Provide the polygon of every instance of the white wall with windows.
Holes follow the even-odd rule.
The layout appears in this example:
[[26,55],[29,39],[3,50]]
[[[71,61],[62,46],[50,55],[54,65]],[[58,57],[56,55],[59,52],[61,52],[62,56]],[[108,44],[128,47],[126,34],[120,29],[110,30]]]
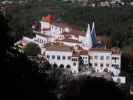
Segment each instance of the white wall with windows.
[[[64,68],[66,68],[68,64],[73,72],[76,71],[77,73],[77,67],[73,66],[72,57],[72,51],[47,51],[46,49],[45,54],[45,55],[48,61],[52,64],[57,64],[59,67],[61,64],[64,65]],[[78,66],[77,62],[76,65],[77,66]]]
[[48,38],[43,36],[39,35],[36,34],[36,35],[37,36],[32,39],[40,44],[44,44],[48,43]]
[[45,29],[50,29],[51,25],[49,22],[40,21],[41,25],[41,33],[44,33],[45,31]]
[[87,55],[79,55],[82,57],[83,63],[83,64],[88,65],[89,63],[89,56]]
[[111,70],[115,73],[112,73],[116,76],[120,74],[121,66],[121,54],[112,54],[112,69]]
[[78,73],[79,69],[79,57],[77,57],[73,56],[72,59],[72,72],[74,73]]
[[63,29],[60,27],[55,25],[51,25],[51,28],[50,29],[53,34],[59,34],[63,33]]
[[107,72],[110,72],[111,70],[111,51],[89,51],[89,53],[90,65],[94,68],[96,72],[105,72],[103,71]]

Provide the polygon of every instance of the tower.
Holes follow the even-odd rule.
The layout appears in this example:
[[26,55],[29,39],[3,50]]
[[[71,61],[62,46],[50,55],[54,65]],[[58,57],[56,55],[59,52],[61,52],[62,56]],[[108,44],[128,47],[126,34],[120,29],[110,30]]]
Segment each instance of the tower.
[[91,35],[93,47],[95,47],[97,45],[96,34],[95,27],[95,23],[93,21],[92,26]]
[[83,42],[83,47],[87,49],[90,49],[92,46],[92,39],[90,29],[90,25],[88,24],[87,30],[86,34],[85,39]]

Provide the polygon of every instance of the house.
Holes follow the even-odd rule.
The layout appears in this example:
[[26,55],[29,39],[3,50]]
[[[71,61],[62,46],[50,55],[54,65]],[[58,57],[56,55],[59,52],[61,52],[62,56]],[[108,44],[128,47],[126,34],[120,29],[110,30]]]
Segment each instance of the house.
[[49,46],[46,47],[45,56],[48,61],[52,64],[57,64],[58,66],[62,66],[61,65],[65,68],[67,68],[72,69],[70,70],[74,73],[78,73],[78,56],[74,55],[73,52],[72,48],[61,43],[57,43],[53,44]]
[[93,48],[89,50],[90,63],[90,67],[91,65],[95,70],[97,72],[110,72],[111,70],[111,50],[107,49],[99,49]]
[[109,72],[113,74],[114,76],[118,76],[120,74],[121,66],[121,53],[119,52],[114,51],[114,49],[110,50],[112,49],[105,49],[97,48],[93,48],[91,49],[90,49],[88,53],[89,53],[90,61],[90,66],[92,66],[95,70],[97,72]]

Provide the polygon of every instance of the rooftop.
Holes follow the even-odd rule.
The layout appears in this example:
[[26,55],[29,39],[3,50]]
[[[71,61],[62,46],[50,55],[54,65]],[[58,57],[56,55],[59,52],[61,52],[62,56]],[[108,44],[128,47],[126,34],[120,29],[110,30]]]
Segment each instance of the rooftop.
[[42,21],[45,21],[50,23],[54,21],[54,16],[50,15],[46,15],[48,16],[43,16],[42,19]]
[[72,48],[63,44],[64,43],[52,43],[54,44],[45,45],[46,47],[46,51],[59,51],[68,52],[72,52]]
[[121,52],[120,48],[116,47],[112,47],[114,48],[111,48],[113,54],[120,54]]
[[62,41],[66,42],[77,43],[82,43],[78,41],[79,40],[69,39],[63,39]]
[[106,52],[112,52],[111,49],[98,48],[92,48],[88,51],[93,51]]
[[88,55],[88,51],[86,50],[81,50],[80,53],[80,55]]
[[42,36],[48,38],[52,37],[45,34],[37,33],[36,33],[36,35]]
[[72,57],[79,57],[80,56],[79,52],[73,52]]
[[86,32],[83,32],[77,29],[73,29],[69,32],[65,32],[62,34],[66,35],[70,35],[68,36],[73,35],[76,37],[81,36],[85,36],[86,34]]

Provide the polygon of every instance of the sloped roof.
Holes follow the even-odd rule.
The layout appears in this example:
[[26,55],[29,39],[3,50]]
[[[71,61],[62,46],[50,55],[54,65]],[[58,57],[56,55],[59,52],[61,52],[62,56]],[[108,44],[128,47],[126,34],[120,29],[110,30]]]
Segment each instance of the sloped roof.
[[47,45],[46,47],[46,51],[59,51],[68,52],[72,52],[72,48],[61,43],[54,43],[50,45]]
[[79,52],[73,52],[72,57],[79,57],[80,56]]
[[79,40],[69,39],[63,39],[62,41],[66,42],[77,43],[82,43],[78,41]]
[[86,50],[81,50],[80,53],[80,55],[88,55],[88,51]]
[[50,22],[50,23],[54,21],[54,16],[50,15],[46,15],[48,16],[43,16],[42,19],[42,21]]
[[98,48],[92,48],[88,51],[94,51],[107,52],[112,52],[111,49]]

